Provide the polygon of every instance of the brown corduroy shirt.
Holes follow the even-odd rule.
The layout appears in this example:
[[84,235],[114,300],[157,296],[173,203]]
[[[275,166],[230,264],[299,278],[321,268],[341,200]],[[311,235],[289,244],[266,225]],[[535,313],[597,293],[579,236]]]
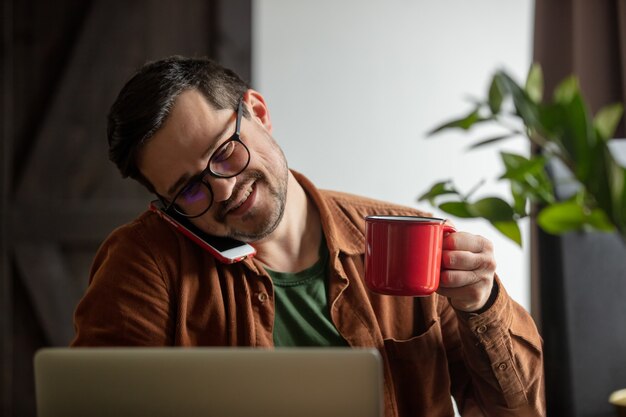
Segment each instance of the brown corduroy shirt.
[[[509,297],[498,279],[496,301],[484,312],[477,315],[455,311],[444,297],[436,295],[420,298],[386,296],[369,292],[364,283],[364,216],[373,214],[424,215],[413,209],[342,193],[317,190],[303,175],[293,173],[318,208],[330,256],[328,296],[332,321],[341,335],[352,346],[378,348],[384,361],[384,392],[386,416],[454,416],[450,395],[454,396],[462,415],[509,416],[544,416],[542,344],[534,323],[526,311]],[[94,259],[89,286],[75,313],[76,336],[72,346],[273,346],[274,301],[272,281],[259,261],[251,259],[232,265],[221,264],[154,214],[148,211],[132,222],[115,230],[102,245]]]

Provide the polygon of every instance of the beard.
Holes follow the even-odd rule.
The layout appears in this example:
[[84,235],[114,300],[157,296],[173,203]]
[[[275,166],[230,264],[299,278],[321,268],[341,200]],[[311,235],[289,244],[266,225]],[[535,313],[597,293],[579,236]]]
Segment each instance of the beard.
[[245,225],[240,227],[233,225],[228,225],[228,214],[220,209],[215,217],[215,221],[228,227],[227,237],[246,242],[252,242],[262,240],[271,234],[279,225],[283,217],[285,209],[287,196],[288,172],[286,161],[283,154],[282,162],[279,168],[272,172],[271,178],[259,171],[244,172],[242,177],[241,184],[250,184],[253,182],[255,188],[262,184],[269,192],[270,207],[267,209],[255,209],[241,217],[241,223]]

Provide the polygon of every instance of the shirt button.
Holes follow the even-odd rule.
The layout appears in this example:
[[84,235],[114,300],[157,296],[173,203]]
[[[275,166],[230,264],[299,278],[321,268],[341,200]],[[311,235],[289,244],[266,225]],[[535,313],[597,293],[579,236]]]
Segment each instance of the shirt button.
[[476,331],[478,334],[482,334],[486,332],[487,331],[487,327],[486,325],[482,325],[478,327],[477,327]]
[[263,303],[268,299],[268,295],[266,293],[262,292],[260,293],[258,293],[257,297],[260,302]]
[[501,371],[502,371],[506,370],[508,366],[507,364],[503,362],[498,365],[498,369]]

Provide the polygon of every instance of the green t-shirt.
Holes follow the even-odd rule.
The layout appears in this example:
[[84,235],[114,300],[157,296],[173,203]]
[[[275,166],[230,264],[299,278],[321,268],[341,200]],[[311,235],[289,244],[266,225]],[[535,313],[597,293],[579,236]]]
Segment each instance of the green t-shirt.
[[275,307],[275,316],[273,336],[275,346],[347,346],[347,342],[341,337],[330,318],[327,296],[327,277],[329,253],[324,239],[320,248],[320,259],[311,267],[296,273],[284,273],[267,270],[274,283]]

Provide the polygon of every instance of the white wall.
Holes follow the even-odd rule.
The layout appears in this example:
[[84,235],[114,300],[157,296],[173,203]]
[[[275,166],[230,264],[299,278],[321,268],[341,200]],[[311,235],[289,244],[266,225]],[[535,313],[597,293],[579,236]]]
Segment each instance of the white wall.
[[[440,0],[436,1],[398,0],[318,0],[312,1],[256,0],[254,4],[253,85],[267,98],[274,126],[274,135],[283,148],[291,167],[305,174],[321,187],[355,193],[434,211],[427,203],[417,203],[416,198],[437,180],[454,178],[461,189],[466,191],[483,178],[491,180],[502,170],[497,149],[466,152],[469,136],[451,131],[426,140],[425,131],[470,109],[468,96],[485,97],[489,78],[496,69],[504,68],[520,80],[524,80],[531,58],[533,0]],[[527,309],[530,305],[528,252],[509,242],[484,221],[454,219],[458,228],[486,236],[495,243],[499,274],[510,294]],[[507,149],[527,154],[527,143],[520,140],[506,144]],[[490,181],[484,190],[506,193],[508,188]],[[522,236],[528,240],[528,227],[525,223]]]

